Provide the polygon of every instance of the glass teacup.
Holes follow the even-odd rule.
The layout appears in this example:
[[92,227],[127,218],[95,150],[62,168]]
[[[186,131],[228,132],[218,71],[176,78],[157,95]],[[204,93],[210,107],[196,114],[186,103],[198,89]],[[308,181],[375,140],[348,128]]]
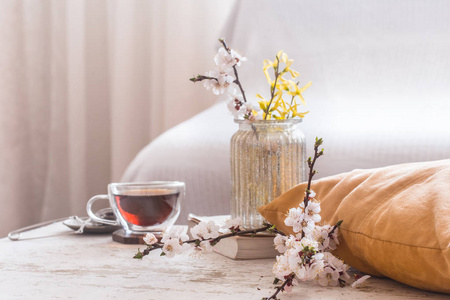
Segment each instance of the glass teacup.
[[[108,185],[108,195],[98,195],[91,198],[87,204],[87,212],[89,216],[93,221],[110,225],[120,225],[129,233],[158,232],[170,227],[174,224],[178,217],[180,212],[180,206],[185,194],[185,183],[176,181],[155,181],[153,182],[123,183],[112,183]],[[99,199],[108,199],[113,211],[118,221],[114,221],[100,218],[92,212],[92,204]]]

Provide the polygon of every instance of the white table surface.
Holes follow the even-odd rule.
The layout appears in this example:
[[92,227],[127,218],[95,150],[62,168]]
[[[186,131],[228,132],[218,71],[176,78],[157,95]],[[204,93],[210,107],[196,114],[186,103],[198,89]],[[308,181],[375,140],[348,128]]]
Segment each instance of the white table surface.
[[[273,294],[273,278],[271,271],[274,259],[234,261],[212,252],[199,258],[184,255],[173,258],[159,257],[160,251],[153,252],[142,260],[131,259],[138,247],[137,245],[125,245],[113,242],[110,235],[76,235],[60,222],[26,233],[27,237],[63,233],[67,235],[17,241],[11,241],[7,238],[0,239],[0,299],[243,299],[260,299]],[[291,294],[282,294],[281,299],[447,299],[450,296],[418,290],[388,279],[372,278],[366,287],[360,289],[344,288],[323,288],[315,284],[303,283],[296,287]]]

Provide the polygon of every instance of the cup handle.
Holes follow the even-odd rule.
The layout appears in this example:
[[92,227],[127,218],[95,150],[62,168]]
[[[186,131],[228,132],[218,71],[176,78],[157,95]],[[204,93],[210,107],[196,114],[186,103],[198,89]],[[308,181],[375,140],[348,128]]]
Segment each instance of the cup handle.
[[94,221],[99,223],[116,226],[121,224],[117,221],[115,221],[101,218],[95,215],[92,211],[92,206],[94,202],[100,199],[104,199],[109,200],[108,195],[99,195],[92,197],[88,202],[86,208],[88,216]]

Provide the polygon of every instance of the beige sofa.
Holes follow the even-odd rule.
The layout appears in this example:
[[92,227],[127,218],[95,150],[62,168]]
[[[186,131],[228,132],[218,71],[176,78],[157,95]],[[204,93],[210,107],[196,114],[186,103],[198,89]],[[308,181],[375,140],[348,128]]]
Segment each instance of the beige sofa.
[[[318,178],[358,168],[371,168],[400,163],[450,158],[450,20],[446,14],[450,9],[450,3],[435,1],[373,1],[369,2],[337,1],[238,1],[224,32],[227,43],[249,59],[239,69],[241,79],[249,99],[255,100],[256,92],[268,96],[269,90],[262,71],[262,61],[266,58],[273,59],[276,52],[282,48],[295,61],[292,67],[301,73],[300,80],[304,83],[312,81],[312,85],[304,94],[310,112],[300,126],[307,138],[309,154],[315,136],[324,137],[325,157],[317,164]],[[230,178],[229,163],[229,139],[237,128],[222,101],[207,110],[167,131],[144,148],[130,165],[121,181],[174,180],[186,181],[187,196],[183,205],[179,223],[184,223],[188,212],[204,215],[229,213]],[[214,103],[215,95],[204,93]],[[193,85],[191,89],[202,89],[201,84]],[[191,70],[200,73],[208,70]],[[186,99],[187,103],[196,99]]]

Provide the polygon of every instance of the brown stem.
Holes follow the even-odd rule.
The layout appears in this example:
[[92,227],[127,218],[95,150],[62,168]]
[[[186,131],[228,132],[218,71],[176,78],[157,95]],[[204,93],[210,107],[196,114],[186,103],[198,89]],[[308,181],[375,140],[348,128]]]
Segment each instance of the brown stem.
[[[294,102],[295,96],[292,96],[290,104],[291,108]],[[297,82],[296,85],[298,86],[300,82]],[[289,114],[288,117],[286,118],[289,118]]]
[[267,107],[267,111],[264,117],[264,119],[265,121],[269,113],[269,109],[273,101],[275,92],[276,85],[279,75],[278,71],[279,69],[279,60],[278,56],[276,56],[277,64],[277,66],[275,70],[275,75],[274,86],[272,87],[271,94],[271,99]]
[[236,67],[234,65],[233,68],[236,79],[236,80],[233,82],[237,84],[240,90],[243,97],[243,101],[246,102],[247,102],[245,93],[241,84],[239,80],[239,79]]
[[307,206],[309,198],[311,187],[312,179],[315,174],[314,166],[317,159],[317,158],[321,156],[323,152],[321,152],[319,153],[318,149],[321,144],[321,138],[320,141],[316,138],[316,142],[314,148],[314,156],[313,160],[309,166],[309,175],[307,188],[306,193],[304,200],[305,208]]
[[271,231],[274,233],[284,236],[286,236],[286,234],[280,231],[275,228]]
[[214,77],[212,77],[201,75],[197,75],[197,76],[190,79],[190,81],[197,82],[197,81],[201,81],[206,79],[211,80],[216,80],[218,83],[218,79]]
[[[240,90],[243,97],[243,101],[246,102],[247,102],[246,98],[245,93],[239,79],[238,72],[237,73],[236,65],[235,65],[232,67],[234,71],[234,74],[236,78],[234,82],[235,83],[237,84]],[[221,39],[218,40],[222,43],[222,44],[225,50],[229,53],[231,53],[231,51],[226,44],[225,40]]]
[[[310,192],[311,188],[312,179],[315,174],[314,166],[317,159],[319,157],[324,154],[323,153],[323,149],[321,152],[318,151],[319,147],[322,143],[322,139],[319,139],[317,137],[315,142],[314,149],[314,157],[311,163],[311,159],[310,157],[308,161],[309,165],[309,176],[308,181],[305,198],[304,199],[304,208],[306,211],[307,204],[308,206]],[[302,230],[302,237],[304,237],[304,233]]]
[[265,225],[265,226],[260,228],[254,229],[249,229],[249,230],[233,232],[228,234],[225,234],[213,239],[205,239],[207,240],[220,241],[221,239],[230,237],[234,236],[238,236],[248,234],[255,234],[259,232],[267,231],[270,227],[270,225]]
[[[257,234],[255,233],[266,231],[272,227],[269,225],[265,225],[264,227],[242,231],[237,231],[227,234],[222,235],[216,238],[212,238],[201,240],[197,239],[193,239],[183,242],[188,244],[193,243],[195,243],[199,241],[209,241],[215,243],[219,242],[222,239],[234,236],[238,236],[248,234]],[[134,258],[142,258],[142,257],[147,255],[152,251],[154,250],[163,248],[164,244],[162,243],[158,243],[149,246],[142,252],[142,256],[136,257]]]
[[310,190],[311,186],[312,179],[314,175],[314,170],[313,170],[315,162],[316,162],[317,155],[317,151],[315,150],[314,158],[311,164],[310,169],[309,175],[307,188],[306,190],[306,194],[304,200],[304,206],[306,210],[307,205],[309,201]]
[[284,288],[289,282],[293,282],[292,281],[295,276],[295,275],[293,272],[284,282],[281,286],[277,287],[275,293],[271,296],[268,298],[266,298],[266,300],[275,299],[273,300],[277,299],[276,297],[280,291],[284,290]]
[[328,235],[331,236],[337,228],[339,228],[343,221],[341,219],[337,224],[333,226],[333,228],[329,233]]

